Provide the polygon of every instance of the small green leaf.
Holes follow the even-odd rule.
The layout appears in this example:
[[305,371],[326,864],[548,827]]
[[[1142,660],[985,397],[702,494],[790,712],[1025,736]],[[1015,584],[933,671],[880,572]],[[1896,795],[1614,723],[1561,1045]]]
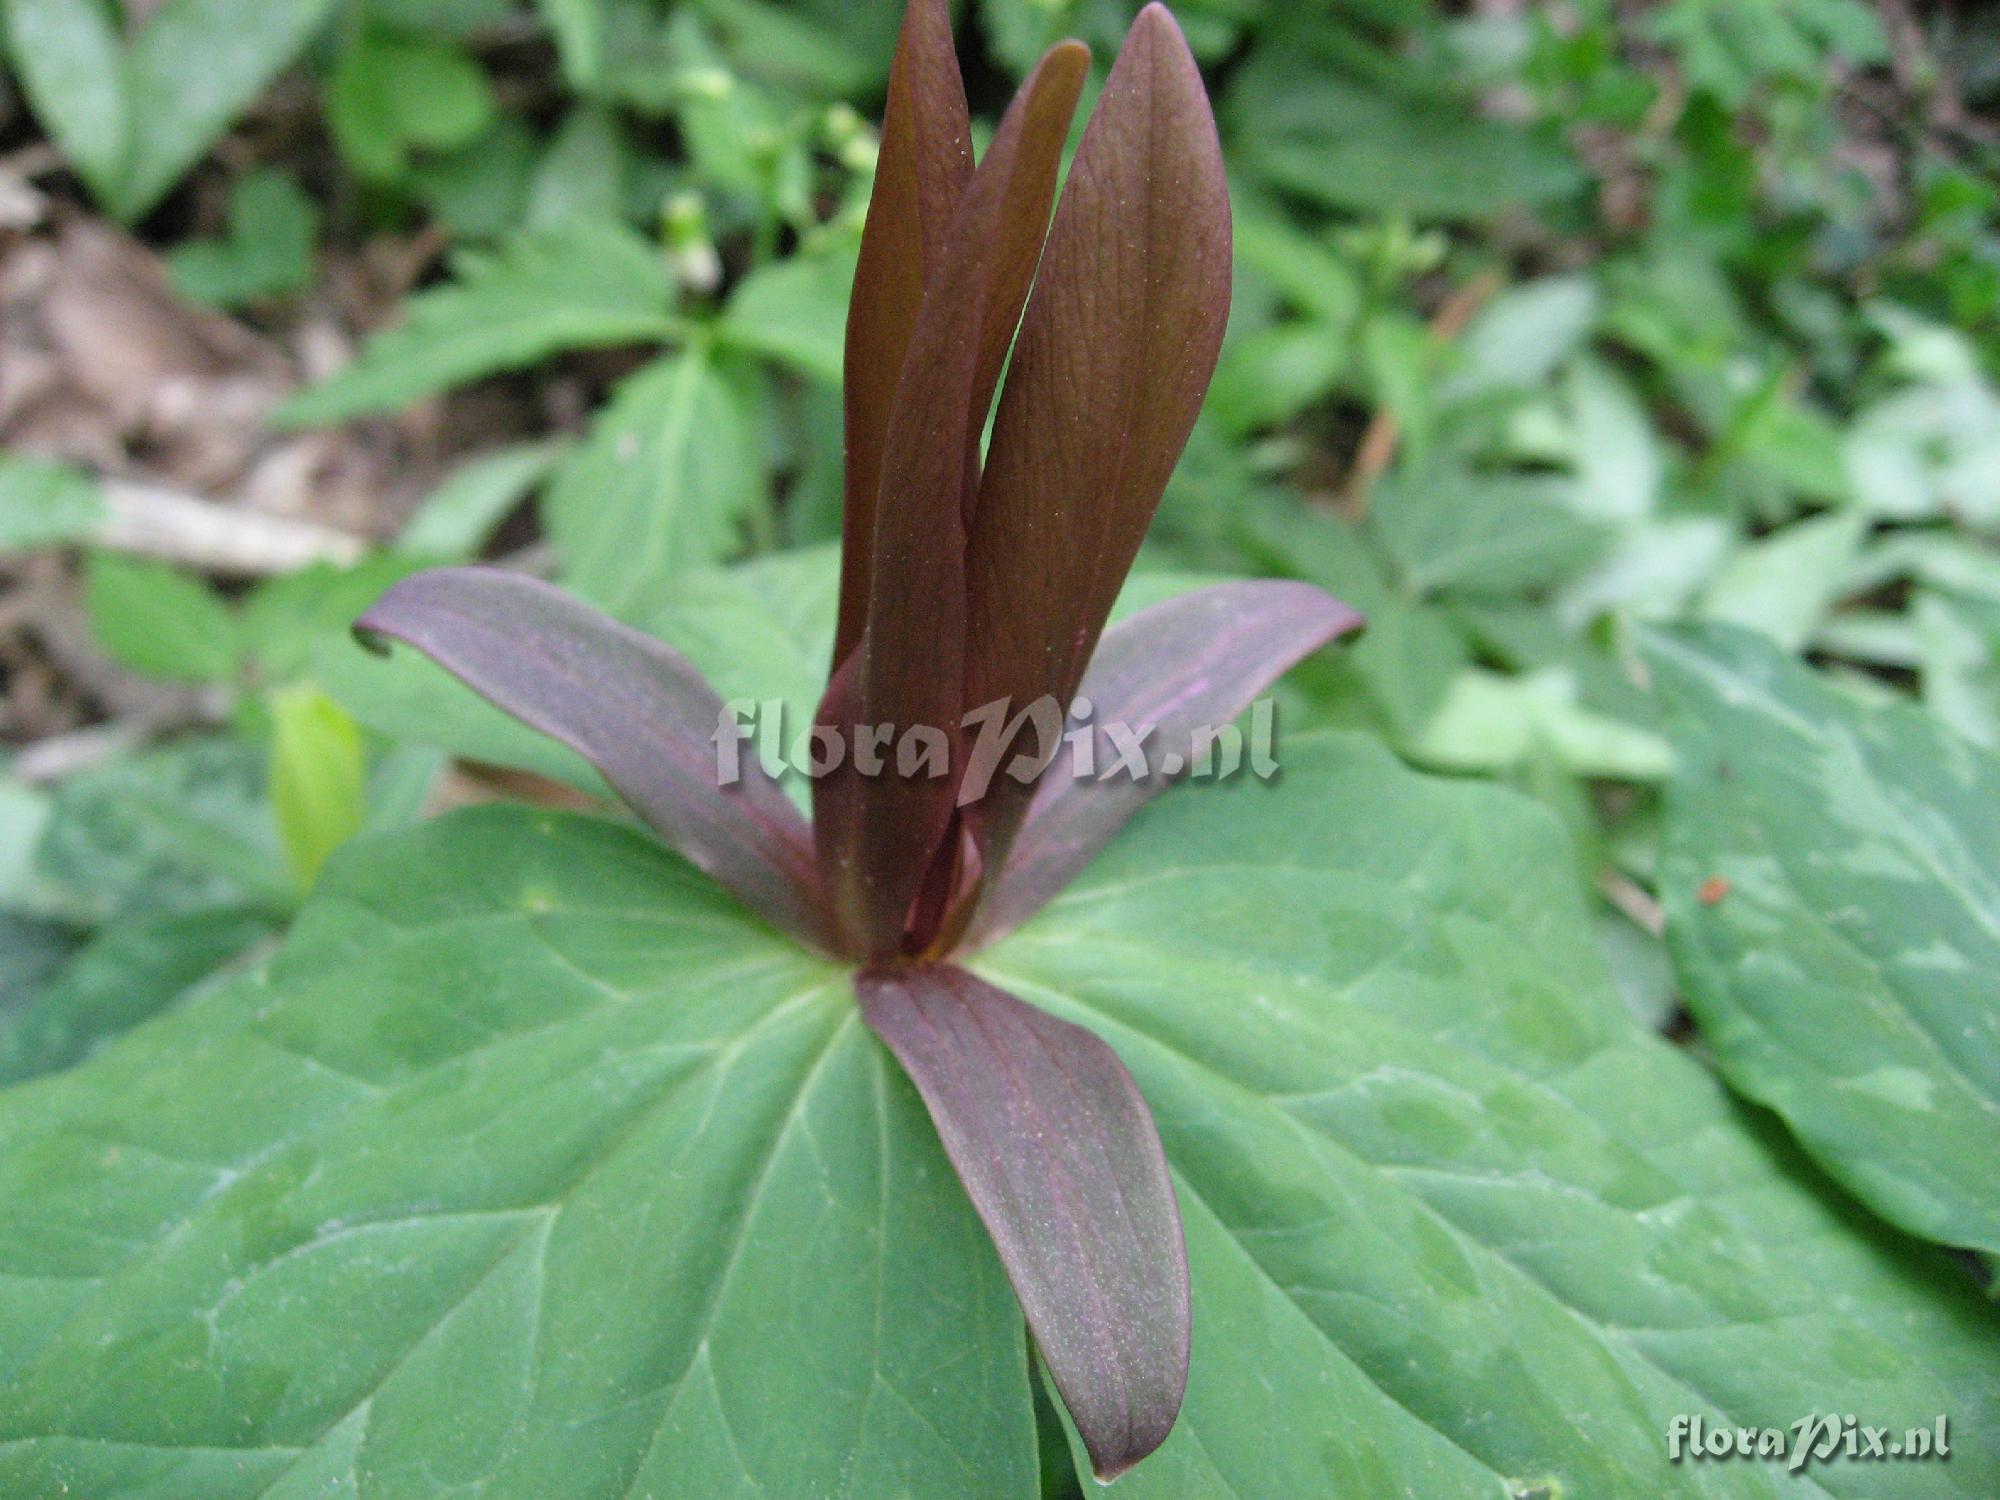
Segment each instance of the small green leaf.
[[1484,120],[1453,99],[1405,97],[1363,84],[1281,38],[1264,40],[1233,77],[1225,106],[1235,148],[1244,168],[1275,186],[1341,208],[1440,219],[1478,219],[1509,207],[1539,203],[1573,192],[1584,180],[1565,151],[1517,126]]
[[286,855],[300,889],[311,889],[327,857],[361,828],[365,817],[366,766],[360,731],[352,719],[318,688],[308,685],[285,690],[271,698],[272,730],[271,802]]
[[328,85],[327,122],[347,161],[363,176],[385,181],[399,178],[416,150],[450,150],[470,145],[494,122],[498,107],[485,73],[470,57],[447,41],[375,28],[362,30],[342,52]]
[[745,278],[730,298],[725,314],[716,327],[717,338],[725,345],[774,358],[829,386],[839,386],[842,380],[844,336],[850,285],[856,270],[852,254],[839,253],[787,259],[761,267]]
[[1563,587],[1555,601],[1559,617],[1570,626],[1580,626],[1609,611],[1623,611],[1642,619],[1676,615],[1713,574],[1732,543],[1732,531],[1727,522],[1713,516],[1677,515],[1641,522],[1620,539],[1603,561]]
[[705,348],[694,347],[665,357],[625,383],[597,419],[588,440],[559,466],[543,498],[543,519],[564,563],[563,577],[572,588],[613,614],[623,614],[661,595],[675,574],[722,560],[741,547],[741,522],[763,498],[762,465],[738,397]]
[[899,0],[707,0],[703,8],[715,17],[738,56],[755,60],[760,71],[791,82],[824,97],[851,97],[871,93],[887,75],[904,6]]
[[549,31],[554,35],[565,78],[578,91],[586,91],[597,81],[602,69],[604,32],[604,19],[600,0],[536,0]]
[[561,442],[519,443],[500,448],[460,465],[421,502],[395,541],[396,550],[409,556],[439,562],[469,560],[477,554],[494,528],[547,477],[566,452]]
[[464,38],[483,29],[504,26],[515,17],[518,8],[509,0],[366,0],[365,7],[370,17],[386,25],[413,32],[426,32]]
[[1579,571],[1604,549],[1604,531],[1579,514],[1573,503],[1574,486],[1569,480],[1527,475],[1486,475],[1443,464],[1404,470],[1379,488],[1370,509],[1370,523],[1400,570],[1407,590],[1416,597],[1436,593],[1475,597],[1515,595],[1547,587]]
[[542,148],[536,134],[515,115],[503,115],[495,127],[466,149],[414,161],[407,175],[408,188],[435,213],[440,222],[461,239],[483,242],[500,240],[520,230],[530,184]]
[[1549,276],[1508,288],[1481,309],[1453,350],[1454,368],[1441,384],[1439,400],[1448,406],[1499,393],[1530,390],[1543,385],[1588,338],[1600,313],[1601,291],[1588,276]]
[[1578,687],[1570,672],[1555,667],[1521,676],[1509,676],[1474,668],[1454,678],[1441,704],[1406,749],[1420,763],[1440,769],[1500,773],[1529,765],[1538,755],[1547,754],[1557,766],[1574,775],[1643,782],[1659,780],[1672,768],[1672,753],[1665,742],[1648,730],[1595,711],[1578,701]]
[[354,620],[383,590],[421,565],[421,559],[398,552],[377,556],[350,568],[320,563],[269,580],[256,587],[244,601],[241,618],[243,640],[259,681],[266,686],[283,685],[306,673],[319,642],[330,635],[345,639]]
[[1269,207],[1238,204],[1235,209],[1235,257],[1239,275],[1246,273],[1263,278],[1289,304],[1332,330],[1345,330],[1361,316],[1367,299],[1359,266],[1334,250],[1322,238],[1304,232]]
[[168,265],[177,290],[190,300],[232,307],[262,297],[296,291],[309,284],[313,271],[313,250],[319,222],[318,209],[286,171],[264,169],[244,176],[230,192],[226,234],[219,239],[186,242],[169,253]]
[[1856,511],[1842,511],[1794,523],[1744,547],[1721,566],[1704,591],[1699,611],[1703,617],[1761,630],[1787,649],[1799,650],[1812,635],[1843,591],[1868,520]]
[[125,61],[127,151],[119,186],[111,205],[126,220],[138,219],[161,198],[278,73],[297,59],[332,9],[333,0],[166,0],[141,27]]
[[1347,342],[1319,323],[1290,319],[1226,343],[1209,401],[1214,414],[1237,436],[1286,422],[1332,392],[1352,358]]
[[87,563],[85,600],[93,632],[102,648],[123,665],[144,675],[178,681],[227,682],[239,669],[242,645],[241,623],[231,608],[199,579],[160,563],[98,552]]
[[1924,704],[1955,730],[1987,750],[2000,749],[2000,652],[1990,628],[1980,628],[1968,611],[1937,592],[1919,592],[1910,611],[1910,623],[1919,646],[1918,658]]
[[104,518],[105,506],[101,491],[89,477],[70,466],[0,451],[0,554],[77,540],[85,536]]
[[559,229],[516,236],[493,253],[466,253],[458,258],[456,281],[411,299],[407,324],[373,338],[355,366],[293,399],[280,412],[280,420],[293,425],[325,424],[407,404],[421,397],[566,350],[661,340],[676,332],[673,285],[655,248],[620,224],[573,221]]
[[1901,1228],[1952,1245],[2000,1250],[2000,1185],[1990,1167],[2000,1156],[2000,1010],[1993,1005],[1992,977],[2000,968],[2000,764],[1910,704],[1866,707],[1751,634],[1715,627],[1649,640],[1654,679],[1675,710],[1680,769],[1669,788],[1659,882],[1680,983],[1727,1075],[1738,1088],[1781,1114],[1811,1154],[1849,1189]]
[[1625,379],[1604,363],[1588,357],[1573,362],[1565,378],[1563,392],[1572,416],[1577,505],[1587,515],[1628,527],[1654,514],[1663,484],[1665,463],[1661,445],[1642,404]]
[[125,95],[122,50],[110,6],[101,0],[7,0],[4,13],[10,59],[43,126],[99,199],[115,199],[125,156]]
[[587,104],[574,108],[554,135],[531,183],[526,222],[530,229],[551,228],[572,219],[619,220],[627,213],[627,192],[634,165],[632,149],[614,112]]

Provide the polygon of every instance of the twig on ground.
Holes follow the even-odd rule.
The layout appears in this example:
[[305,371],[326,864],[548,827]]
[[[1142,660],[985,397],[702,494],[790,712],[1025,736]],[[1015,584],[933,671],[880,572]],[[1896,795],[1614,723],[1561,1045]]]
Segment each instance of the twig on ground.
[[152,727],[136,719],[126,719],[39,739],[20,751],[8,769],[13,779],[32,784],[57,783],[76,773],[97,766],[145,743],[151,737]]
[[145,555],[215,573],[239,576],[263,576],[289,572],[317,563],[351,564],[362,560],[368,543],[355,535],[304,520],[218,504],[157,486],[108,478],[102,484],[108,514],[92,535],[94,543],[112,550]]

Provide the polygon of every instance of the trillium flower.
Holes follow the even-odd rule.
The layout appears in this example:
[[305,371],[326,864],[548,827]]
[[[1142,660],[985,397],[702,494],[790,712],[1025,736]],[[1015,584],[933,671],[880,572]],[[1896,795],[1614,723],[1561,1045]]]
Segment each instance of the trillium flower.
[[[1061,157],[1090,61],[1080,43],[1056,45],[1029,75],[976,166],[945,0],[913,0],[892,69],[879,165],[853,289],[845,356],[846,467],[841,590],[831,672],[816,724],[839,736],[878,726],[928,726],[951,748],[944,767],[862,773],[852,758],[813,784],[811,824],[753,758],[720,786],[714,738],[725,705],[685,657],[542,582],[489,568],[443,568],[402,580],[357,622],[364,641],[400,640],[422,651],[496,705],[582,754],[658,836],[781,930],[854,966],[861,1013],[912,1079],[1008,1273],[1040,1352],[1101,1478],[1112,1478],[1159,1446],[1186,1389],[1191,1312],[1179,1209],[1156,1129],[1130,1075],[1104,1041],[987,983],[958,962],[1031,916],[1067,884],[1145,801],[1171,782],[1169,753],[1188,766],[1205,728],[1232,722],[1283,670],[1360,621],[1319,590],[1295,582],[1232,582],[1171,599],[1105,630],[1107,617],[1190,431],[1215,366],[1230,303],[1231,222],[1219,146],[1200,76],[1172,16],[1155,3],[1133,22],[1055,205]],[[966,783],[967,716],[985,705],[1073,704],[1091,702],[1095,722],[1143,732],[1160,770],[1110,780],[1065,774],[1060,745],[1039,747],[1040,775]]]

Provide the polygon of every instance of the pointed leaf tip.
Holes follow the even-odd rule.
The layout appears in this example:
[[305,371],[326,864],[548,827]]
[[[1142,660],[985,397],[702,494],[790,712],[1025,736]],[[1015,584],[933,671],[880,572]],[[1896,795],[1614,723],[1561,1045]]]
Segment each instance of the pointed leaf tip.
[[[1229,202],[1215,126],[1198,69],[1169,13],[1152,6],[1135,23],[1110,73],[1071,169],[1018,338],[969,532],[967,704],[1008,703],[1015,712],[1047,696],[1067,705],[1195,421],[1218,357],[1229,308],[1232,246]],[[990,814],[1004,817],[1026,790],[1009,778],[992,788]]]
[[1178,1205],[1155,1125],[1130,1073],[1103,1040],[953,966],[865,971],[855,982],[865,1020],[896,1056],[924,1100],[957,1173],[995,1244],[1041,1354],[1079,1431],[1098,1479],[1108,1482],[1158,1448],[1176,1421],[1187,1382],[1190,1326],[1188,1269]]
[[843,361],[846,457],[841,592],[833,662],[837,666],[858,643],[870,595],[875,506],[893,402],[928,279],[944,255],[973,163],[969,117],[946,0],[913,0],[906,11],[891,72],[875,184],[867,215],[849,310]]
[[806,821],[750,753],[738,753],[734,781],[725,786],[719,737],[734,718],[692,664],[664,643],[631,629],[540,580],[490,567],[452,567],[416,573],[392,586],[354,625],[356,637],[380,652],[394,639],[415,647],[496,707],[580,753],[667,845],[730,890],[769,923],[811,945],[827,945],[826,926]]
[[[1015,97],[962,197],[950,236],[909,335],[905,369],[894,396],[875,499],[869,596],[856,648],[833,675],[843,690],[827,694],[821,722],[851,733],[857,725],[925,726],[955,737],[963,706],[965,625],[964,518],[987,409],[1041,254],[1064,143],[1087,72],[1087,50],[1072,44],[1051,49]],[[925,775],[861,777],[850,767],[815,782],[815,836],[842,926],[871,957],[891,956],[953,819],[954,781]]]
[[[1252,580],[1214,585],[1169,599],[1124,619],[1105,632],[1082,680],[1078,695],[1091,704],[1090,760],[1079,763],[1077,725],[1026,801],[1013,806],[1026,810],[1019,823],[988,825],[986,855],[995,865],[991,881],[971,914],[966,947],[985,945],[1021,924],[1062,891],[1141,807],[1178,778],[1160,769],[1171,756],[1185,775],[1217,752],[1216,734],[1234,721],[1285,672],[1318,648],[1361,627],[1361,615],[1311,584],[1287,580]],[[1150,775],[1099,777],[1095,771],[1120,765],[1121,751],[1106,731],[1115,724],[1141,735]]]

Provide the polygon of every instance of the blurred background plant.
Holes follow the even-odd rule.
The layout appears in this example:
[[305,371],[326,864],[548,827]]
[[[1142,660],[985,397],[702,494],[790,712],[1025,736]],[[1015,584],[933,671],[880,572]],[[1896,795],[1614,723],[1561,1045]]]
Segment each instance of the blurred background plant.
[[[388,581],[421,564],[486,556],[546,574],[696,653],[710,640],[725,687],[808,693],[824,662],[787,627],[825,603],[824,550],[839,531],[841,329],[899,0],[0,0],[0,989],[0,1079],[49,1071],[262,950],[344,838],[481,796],[571,794],[444,749],[491,744],[494,764],[537,764],[489,720],[451,721],[417,676],[363,672],[343,627]],[[1513,782],[1570,824],[1614,973],[1648,1025],[1677,1017],[1654,873],[1660,786],[1673,755],[1624,625],[1697,616],[1747,624],[1867,694],[1911,697],[1976,743],[2000,733],[2000,11],[1894,0],[1188,1],[1177,8],[1215,92],[1238,210],[1238,294],[1223,366],[1141,566],[1312,579],[1368,612],[1368,636],[1297,674],[1288,723],[1362,726],[1423,768]],[[1048,40],[1078,34],[1105,65],[1134,8],[1121,0],[968,0],[959,22],[975,113],[988,119]]]

